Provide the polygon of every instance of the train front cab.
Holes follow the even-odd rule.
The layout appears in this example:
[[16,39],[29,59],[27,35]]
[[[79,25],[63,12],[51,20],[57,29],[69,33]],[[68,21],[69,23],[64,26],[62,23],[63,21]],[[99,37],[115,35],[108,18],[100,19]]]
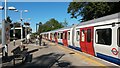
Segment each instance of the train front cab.
[[[94,37],[94,43],[96,56],[98,57],[106,60],[117,64],[120,65],[120,24],[114,24],[114,22],[111,24],[110,24],[99,26],[94,27],[94,34],[95,32]],[[109,21],[107,22],[110,22],[115,21],[113,20]]]

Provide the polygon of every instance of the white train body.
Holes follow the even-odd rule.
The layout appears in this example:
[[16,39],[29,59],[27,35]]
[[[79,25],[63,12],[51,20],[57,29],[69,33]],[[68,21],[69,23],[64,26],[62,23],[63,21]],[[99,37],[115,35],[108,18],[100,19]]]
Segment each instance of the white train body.
[[48,39],[50,40],[50,32],[51,33],[56,33],[56,37],[51,36],[54,37],[51,40],[55,42],[69,47],[75,49],[89,54],[106,60],[117,64],[120,65],[120,13],[115,13],[117,14],[114,14],[106,16],[96,19],[91,20],[89,21],[83,22],[77,25],[75,25],[71,27],[63,28],[48,32],[42,33],[42,35],[47,34],[49,34],[49,35]]

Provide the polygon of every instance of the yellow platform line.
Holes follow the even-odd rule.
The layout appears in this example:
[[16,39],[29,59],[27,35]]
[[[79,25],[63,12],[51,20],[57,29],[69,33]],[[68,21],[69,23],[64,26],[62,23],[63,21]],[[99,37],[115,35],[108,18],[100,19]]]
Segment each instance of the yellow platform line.
[[65,51],[71,52],[75,52],[75,54],[73,55],[75,55],[82,58],[82,59],[87,61],[91,63],[97,64],[98,65],[102,67],[100,68],[110,68],[105,65],[99,62],[85,56],[84,56],[77,52],[72,50],[72,51],[69,49],[63,46],[58,45],[58,47],[64,50]]

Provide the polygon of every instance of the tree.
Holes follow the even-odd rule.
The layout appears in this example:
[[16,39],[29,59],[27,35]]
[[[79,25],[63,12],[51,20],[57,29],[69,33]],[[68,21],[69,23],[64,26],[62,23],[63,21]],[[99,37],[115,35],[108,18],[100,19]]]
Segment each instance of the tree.
[[63,27],[63,25],[53,18],[51,19],[44,24],[42,24],[39,28],[39,32],[41,29],[41,32],[45,32],[53,30],[58,29]]
[[120,12],[119,5],[120,7],[120,2],[71,2],[69,5],[68,9],[67,10],[68,12],[71,16],[71,18],[77,18],[81,16],[83,18],[80,20],[85,21],[97,18],[107,15],[115,13]]
[[63,23],[62,21],[62,25],[65,27],[69,26],[68,25],[68,21],[67,23],[66,17]]

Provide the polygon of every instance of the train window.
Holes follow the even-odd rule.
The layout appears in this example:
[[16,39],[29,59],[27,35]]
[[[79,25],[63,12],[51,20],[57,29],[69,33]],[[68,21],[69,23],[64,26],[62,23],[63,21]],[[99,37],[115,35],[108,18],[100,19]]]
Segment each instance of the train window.
[[70,32],[68,32],[68,40],[70,40]]
[[76,33],[76,40],[79,41],[80,39],[80,32],[78,30]]
[[98,44],[111,45],[112,37],[112,29],[108,28],[106,29],[97,29],[96,32],[96,43]]
[[85,40],[85,31],[83,29],[82,32],[81,37],[82,35],[81,41],[84,42]]
[[63,37],[63,33],[61,33],[61,40]]
[[87,42],[91,42],[91,29],[87,29]]
[[118,29],[118,45],[120,48],[120,26]]

